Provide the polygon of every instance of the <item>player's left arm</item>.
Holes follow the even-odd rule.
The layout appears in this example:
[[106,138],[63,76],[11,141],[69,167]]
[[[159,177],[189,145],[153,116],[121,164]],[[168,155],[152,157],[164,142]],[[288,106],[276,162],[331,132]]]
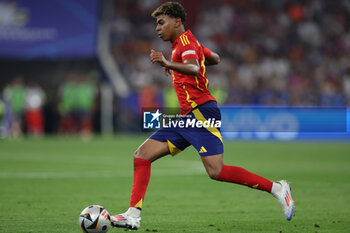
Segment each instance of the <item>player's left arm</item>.
[[220,61],[220,56],[218,54],[211,50],[207,48],[202,45],[203,51],[205,58],[205,64],[206,66],[215,65],[219,63]]
[[166,69],[170,69],[183,74],[187,75],[191,75],[195,76],[199,74],[200,67],[199,63],[197,59],[193,58],[186,59],[183,63],[174,62],[167,60],[161,52],[156,51],[152,49],[151,51],[150,58],[152,63],[156,63],[156,62]]

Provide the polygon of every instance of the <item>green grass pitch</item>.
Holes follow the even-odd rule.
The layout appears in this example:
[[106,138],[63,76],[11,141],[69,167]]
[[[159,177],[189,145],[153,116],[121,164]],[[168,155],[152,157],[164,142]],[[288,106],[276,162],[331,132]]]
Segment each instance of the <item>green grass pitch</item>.
[[[270,179],[276,180],[285,178],[292,182],[292,191],[296,204],[296,215],[290,222],[286,221],[277,201],[267,193],[232,184],[213,181],[208,178],[195,150],[190,148],[174,157],[168,156],[157,161],[152,166],[152,174],[142,214],[142,224],[138,232],[240,232],[273,232],[277,233],[302,232],[350,232],[350,143],[339,143],[293,142],[289,143],[267,142],[225,142],[225,153],[224,160],[226,164],[240,166]],[[78,224],[78,218],[81,211],[87,206],[94,204],[102,205],[112,214],[124,212],[128,207],[133,172],[132,163],[132,153],[147,136],[129,136],[125,135],[107,139],[95,138],[88,142],[83,142],[78,139],[48,138],[42,139],[0,140],[0,233],[77,233],[82,232]],[[124,232],[124,229],[113,229],[108,232]]]

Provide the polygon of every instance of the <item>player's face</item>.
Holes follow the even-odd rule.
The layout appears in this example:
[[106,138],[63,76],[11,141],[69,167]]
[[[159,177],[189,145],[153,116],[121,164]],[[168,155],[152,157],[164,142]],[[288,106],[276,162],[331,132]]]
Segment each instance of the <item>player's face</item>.
[[158,15],[156,19],[156,25],[157,23],[156,30],[157,32],[159,37],[165,41],[170,41],[174,37],[174,33],[176,26],[176,22],[177,22],[175,18],[172,18],[166,15]]

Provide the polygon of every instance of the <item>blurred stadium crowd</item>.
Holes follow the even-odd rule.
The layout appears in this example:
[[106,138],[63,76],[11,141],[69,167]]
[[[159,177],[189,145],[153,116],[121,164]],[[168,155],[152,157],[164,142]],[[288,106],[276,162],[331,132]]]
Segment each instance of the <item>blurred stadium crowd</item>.
[[[208,68],[207,75],[210,81],[211,88],[221,104],[293,105],[313,105],[342,106],[350,104],[350,2],[345,0],[329,1],[315,0],[305,1],[285,0],[281,1],[239,0],[194,0],[182,2],[187,12],[188,21],[186,25],[203,44],[221,55],[221,65]],[[154,8],[158,6],[161,1],[135,1],[117,0],[115,9],[116,13],[112,24],[113,31],[112,36],[113,40],[112,49],[115,59],[123,73],[135,88],[139,90],[155,85],[168,85],[170,80],[165,78],[160,68],[148,63],[149,52],[152,47],[166,52],[168,59],[170,55],[169,44],[164,43],[156,36],[154,20],[150,20],[150,14]],[[221,89],[216,94],[216,89]]]
[[[220,54],[222,62],[217,66],[207,68],[207,75],[210,81],[210,89],[220,104],[253,105],[350,106],[350,1],[344,0],[327,1],[323,0],[282,0],[278,1],[250,0],[192,0],[190,1],[181,1],[187,12],[186,28],[191,30],[201,43]],[[162,50],[168,59],[171,55],[170,44],[159,39],[155,31],[155,20],[150,16],[153,10],[164,1],[158,0],[114,0],[114,13],[110,21],[111,30],[110,51],[121,73],[132,88],[132,92],[126,98],[116,98],[115,105],[120,130],[137,130],[135,124],[143,107],[177,107],[177,98],[171,86],[171,79],[164,76],[160,67],[149,62],[149,49]],[[55,90],[59,99],[54,100],[58,121],[57,131],[62,133],[79,132],[90,134],[92,128],[92,112],[98,108],[98,84],[87,80],[84,75],[66,74],[62,79],[60,87]],[[28,114],[24,109],[32,109],[28,95],[35,96],[36,105],[45,106],[45,91],[37,84],[28,84],[22,105],[22,113],[26,121],[27,132],[40,135],[43,131],[42,126],[32,130],[30,124],[32,116],[41,114]],[[0,109],[0,114],[6,106],[12,106],[13,116],[17,114],[18,104],[12,98],[10,94],[21,81],[17,78],[1,89],[3,94]],[[44,120],[32,120],[32,124],[38,124]],[[1,114],[4,120],[5,114]]]

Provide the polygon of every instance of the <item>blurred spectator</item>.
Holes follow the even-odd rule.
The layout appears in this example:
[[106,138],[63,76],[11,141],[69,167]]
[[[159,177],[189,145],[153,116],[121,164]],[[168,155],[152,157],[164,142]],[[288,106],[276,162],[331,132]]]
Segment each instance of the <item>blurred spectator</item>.
[[75,123],[77,124],[79,133],[84,139],[88,139],[91,135],[92,131],[92,117],[94,108],[96,93],[96,87],[95,85],[86,74],[82,74],[78,76],[78,82],[76,86],[74,94],[75,94],[74,99],[74,113]]
[[66,81],[61,87],[59,91],[60,99],[60,103],[59,105],[61,117],[59,131],[64,134],[74,134],[78,133],[84,138],[90,138],[92,131],[92,117],[95,103],[96,99],[97,88],[94,82],[85,74],[70,73],[67,77]]
[[15,138],[22,136],[23,132],[23,120],[25,108],[25,106],[26,88],[24,87],[22,77],[18,76],[14,78],[14,79],[10,84],[6,86],[4,90],[4,94],[5,98],[9,101],[11,108],[11,136]]
[[75,97],[75,93],[76,81],[77,77],[74,73],[70,73],[67,77],[65,82],[62,85],[59,90],[59,97],[60,101],[59,106],[59,110],[61,118],[60,117],[59,132],[62,134],[70,134],[75,132],[75,127],[73,119],[73,113]]
[[11,117],[11,110],[9,104],[6,100],[7,99],[3,98],[0,94],[0,138],[6,138],[10,132],[11,120],[10,115]]
[[44,119],[42,110],[45,100],[45,94],[41,87],[37,84],[34,82],[30,82],[27,88],[26,93],[25,101],[26,105],[26,110],[25,114],[26,122],[26,126],[28,134],[34,136],[40,136],[43,134],[44,130]]
[[343,79],[344,84],[343,87],[344,85],[345,98],[347,105],[350,106],[350,68],[349,68],[342,79]]
[[341,91],[339,90],[340,88],[340,86],[338,78],[334,77],[333,77],[324,81],[322,88],[321,103],[322,105],[327,106],[344,106],[345,102],[344,96],[343,96]]
[[143,107],[144,108],[158,108],[162,106],[163,106],[163,102],[162,93],[158,91],[160,90],[157,86],[153,84],[154,85],[151,84],[141,89],[139,93],[139,101],[140,113]]

